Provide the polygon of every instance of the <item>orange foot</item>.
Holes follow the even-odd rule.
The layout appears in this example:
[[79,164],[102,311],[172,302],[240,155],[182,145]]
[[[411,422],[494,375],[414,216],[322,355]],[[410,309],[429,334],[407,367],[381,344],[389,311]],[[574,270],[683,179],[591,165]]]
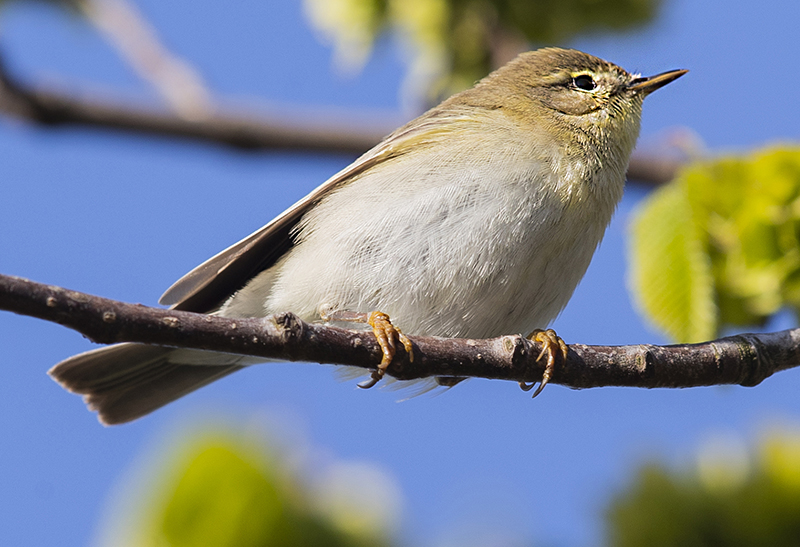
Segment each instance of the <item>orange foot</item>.
[[[538,329],[528,335],[528,339],[541,344],[542,349],[537,359],[537,362],[546,356],[547,360],[541,383],[532,396],[533,399],[543,390],[552,376],[556,363],[556,359],[561,359],[562,363],[566,362],[568,351],[568,346],[556,333],[553,329],[544,330]],[[520,388],[524,391],[529,391],[535,386],[535,382],[530,384],[523,382],[519,382]]]
[[342,310],[321,314],[324,321],[344,321],[368,323],[371,327],[383,354],[381,362],[371,375],[370,379],[356,385],[361,388],[366,389],[373,387],[382,379],[396,352],[396,342],[399,341],[404,347],[411,363],[414,359],[412,343],[400,330],[392,324],[388,315],[379,311],[374,311],[368,314],[364,313],[351,312]]
[[383,377],[396,352],[396,347],[395,342],[398,341],[402,343],[409,357],[409,361],[413,363],[413,349],[410,340],[396,327],[392,324],[388,315],[378,311],[371,312],[366,320],[371,327],[382,350],[383,356],[381,362],[376,370],[372,372],[370,379],[358,384],[358,387],[366,389],[371,388],[380,381]]

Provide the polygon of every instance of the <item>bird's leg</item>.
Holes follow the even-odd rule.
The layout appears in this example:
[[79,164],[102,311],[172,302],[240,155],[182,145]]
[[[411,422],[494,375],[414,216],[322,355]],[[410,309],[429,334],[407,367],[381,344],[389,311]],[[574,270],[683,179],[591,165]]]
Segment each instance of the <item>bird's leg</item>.
[[[542,348],[537,360],[537,362],[546,356],[546,363],[541,382],[532,397],[536,397],[544,388],[552,376],[558,358],[562,363],[566,361],[568,353],[568,346],[556,333],[553,329],[542,330],[538,328],[527,336],[528,339],[541,344]],[[529,391],[535,386],[535,382],[530,384],[523,382],[519,382],[520,388],[524,391]]]
[[381,362],[371,375],[370,379],[356,385],[362,388],[367,389],[372,387],[382,379],[396,352],[396,341],[402,343],[409,358],[409,362],[413,362],[413,349],[410,340],[402,333],[400,329],[393,325],[388,315],[379,311],[368,313],[354,312],[342,310],[326,312],[321,311],[321,316],[324,321],[334,321],[366,323],[370,325],[383,353]]

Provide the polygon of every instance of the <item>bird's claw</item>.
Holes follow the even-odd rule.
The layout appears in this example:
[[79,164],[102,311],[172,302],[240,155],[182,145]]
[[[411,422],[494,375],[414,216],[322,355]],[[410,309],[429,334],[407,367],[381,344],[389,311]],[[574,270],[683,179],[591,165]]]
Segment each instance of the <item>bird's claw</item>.
[[[542,348],[536,360],[538,362],[546,357],[546,365],[542,375],[542,379],[532,397],[533,398],[540,394],[551,378],[558,358],[562,363],[566,361],[568,353],[568,346],[556,333],[553,329],[544,330],[538,329],[528,335],[528,339],[541,344]],[[536,384],[535,382],[530,384],[523,382],[519,382],[520,388],[524,391],[530,391]]]
[[402,343],[409,358],[410,363],[414,361],[413,348],[409,339],[402,333],[400,329],[393,325],[388,315],[378,311],[373,311],[367,318],[367,323],[372,327],[373,332],[382,351],[382,359],[376,370],[373,371],[369,379],[356,385],[361,388],[367,389],[372,387],[378,383],[383,377],[387,368],[391,363],[396,352],[396,341]]

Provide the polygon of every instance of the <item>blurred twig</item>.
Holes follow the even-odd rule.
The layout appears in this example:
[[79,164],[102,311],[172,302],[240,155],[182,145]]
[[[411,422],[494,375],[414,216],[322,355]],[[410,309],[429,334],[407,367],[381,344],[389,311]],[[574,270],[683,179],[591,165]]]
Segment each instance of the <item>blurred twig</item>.
[[[0,112],[33,123],[48,126],[104,128],[155,136],[177,137],[254,150],[293,150],[360,154],[372,147],[393,130],[393,125],[357,124],[351,122],[306,124],[286,122],[287,116],[282,115],[279,120],[252,113],[232,113],[217,109],[203,119],[190,119],[170,112],[117,102],[100,100],[23,84],[11,77],[0,57]],[[683,163],[681,160],[634,153],[629,170],[629,179],[648,184],[661,184],[670,180]]]
[[629,164],[627,176],[629,180],[650,185],[658,185],[666,183],[675,178],[678,171],[687,161],[673,157],[661,157],[650,154],[634,151]]
[[246,149],[275,149],[341,152],[356,154],[363,152],[378,142],[385,132],[379,129],[364,127],[351,127],[291,124],[281,121],[274,121],[260,115],[217,112],[202,120],[189,120],[170,112],[32,87],[28,87],[11,78],[0,59],[0,112],[30,122],[47,126],[77,126],[112,129],[155,136],[176,137],[203,141]]
[[[354,331],[303,322],[291,313],[278,314],[261,319],[233,319],[124,303],[0,274],[0,309],[59,323],[101,343],[132,342],[234,353],[291,361],[306,361],[374,368],[381,359],[381,351],[371,331]],[[640,345],[611,347],[571,344],[567,362],[556,368],[551,382],[575,388],[607,386],[656,387],[689,387],[728,384],[755,386],[774,373],[800,365],[800,328],[767,334],[743,334],[700,344],[664,346]],[[492,339],[476,340],[411,337],[415,359],[412,364],[401,349],[387,371],[392,376],[404,380],[435,376],[475,377],[529,382],[541,380],[544,363],[537,360],[540,348],[520,335],[510,335]]]
[[179,117],[190,120],[208,119],[213,110],[211,95],[200,75],[191,65],[168,50],[160,41],[156,31],[142,15],[135,5],[127,0],[82,0],[78,5],[87,18],[99,29],[138,75],[150,83],[166,101],[169,106]]

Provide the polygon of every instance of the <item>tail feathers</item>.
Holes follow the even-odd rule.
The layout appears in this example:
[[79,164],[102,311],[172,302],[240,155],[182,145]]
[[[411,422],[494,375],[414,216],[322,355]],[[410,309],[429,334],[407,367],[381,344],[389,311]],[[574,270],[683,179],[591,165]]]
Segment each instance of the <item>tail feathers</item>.
[[50,376],[71,392],[84,395],[84,400],[91,410],[97,411],[99,420],[107,425],[129,422],[145,415],[195,390],[242,368],[244,360],[239,356],[220,354],[219,364],[186,364],[175,357],[187,357],[189,352],[170,348],[129,343],[102,348],[77,355],[59,363],[49,371]]

